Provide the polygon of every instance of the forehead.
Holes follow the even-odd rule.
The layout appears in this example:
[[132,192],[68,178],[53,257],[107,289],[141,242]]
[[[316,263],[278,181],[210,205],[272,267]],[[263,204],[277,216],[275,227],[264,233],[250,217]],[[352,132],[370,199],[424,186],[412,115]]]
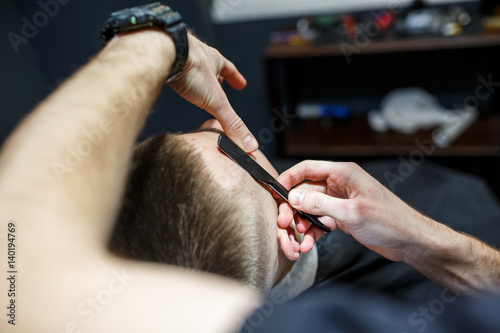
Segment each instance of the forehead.
[[[236,189],[247,195],[260,204],[263,210],[267,210],[271,213],[277,210],[277,203],[271,194],[272,190],[268,187],[257,181],[245,170],[221,151],[217,144],[219,133],[211,131],[198,131],[179,135],[182,138],[195,147],[205,161],[207,168],[214,178],[223,188],[230,189]],[[256,160],[260,165],[274,177],[278,178],[278,173],[263,153],[258,150],[250,156]]]
[[216,181],[225,188],[231,188],[238,184],[250,182],[248,180],[253,180],[248,173],[223,153],[218,147],[217,142],[218,134],[214,132],[203,131],[201,132],[194,132],[181,135],[182,138],[195,147],[205,161],[208,169],[214,176]]

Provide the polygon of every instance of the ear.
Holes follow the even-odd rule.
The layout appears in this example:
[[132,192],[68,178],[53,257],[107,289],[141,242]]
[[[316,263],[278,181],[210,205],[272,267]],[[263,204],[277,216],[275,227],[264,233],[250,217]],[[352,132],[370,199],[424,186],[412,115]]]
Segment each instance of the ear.
[[284,255],[290,260],[297,260],[300,255],[300,250],[299,252],[300,245],[296,238],[295,234],[295,230],[290,226],[285,229],[278,228],[278,241],[281,249]]

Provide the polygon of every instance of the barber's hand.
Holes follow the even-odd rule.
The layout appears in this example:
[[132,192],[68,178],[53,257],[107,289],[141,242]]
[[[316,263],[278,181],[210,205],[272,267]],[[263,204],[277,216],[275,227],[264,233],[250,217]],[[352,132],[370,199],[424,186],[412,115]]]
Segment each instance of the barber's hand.
[[208,46],[196,38],[189,34],[189,56],[183,70],[179,75],[169,82],[169,85],[181,96],[188,101],[212,114],[221,124],[224,130],[228,136],[248,153],[254,152],[258,147],[258,143],[240,118],[233,109],[230,104],[225,93],[220,85],[225,79],[233,89],[242,90],[246,85],[246,79],[240,74],[235,65],[222,56],[216,49]]
[[[294,216],[293,208],[320,216],[320,220],[333,230],[339,229],[352,236],[367,247],[387,258],[394,261],[399,261],[403,259],[405,249],[425,227],[428,222],[422,215],[406,204],[356,164],[352,163],[339,163],[320,161],[305,161],[298,164],[281,174],[278,180],[287,188],[300,184],[290,192],[289,199],[291,206],[284,202],[280,205],[278,221],[279,227],[284,229],[289,226]],[[305,233],[303,241],[300,246],[300,252],[306,253],[311,250],[315,242],[325,233],[321,230],[295,215],[295,220],[298,232]],[[307,179],[312,182],[301,183]]]

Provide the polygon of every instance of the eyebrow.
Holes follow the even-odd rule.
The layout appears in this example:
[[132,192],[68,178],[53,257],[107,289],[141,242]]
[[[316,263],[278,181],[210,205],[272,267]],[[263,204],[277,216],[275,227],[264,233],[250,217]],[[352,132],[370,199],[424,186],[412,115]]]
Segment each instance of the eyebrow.
[[225,132],[217,128],[211,127],[203,127],[205,128],[201,128],[194,131],[188,132],[191,133],[209,132],[212,132],[220,135],[221,134]]

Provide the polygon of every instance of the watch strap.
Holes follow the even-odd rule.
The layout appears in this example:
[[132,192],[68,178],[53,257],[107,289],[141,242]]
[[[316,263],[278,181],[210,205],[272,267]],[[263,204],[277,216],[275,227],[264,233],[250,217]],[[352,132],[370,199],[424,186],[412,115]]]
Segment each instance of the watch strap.
[[175,46],[176,56],[170,72],[168,78],[170,80],[180,73],[184,66],[188,57],[189,44],[188,43],[187,28],[180,14],[174,11],[169,7],[156,2],[146,5],[121,10],[112,13],[109,19],[105,21],[104,26],[101,32],[101,36],[105,42],[109,41],[113,36],[120,32],[134,31],[149,27],[157,26],[163,30],[172,37]]
[[170,15],[170,17],[174,16],[178,16],[179,20],[169,26],[165,23],[164,29],[167,33],[171,35],[175,45],[176,56],[169,75],[168,80],[172,80],[175,76],[181,72],[188,58],[189,46],[187,31],[187,27],[180,16],[177,12],[173,12],[173,15]]

